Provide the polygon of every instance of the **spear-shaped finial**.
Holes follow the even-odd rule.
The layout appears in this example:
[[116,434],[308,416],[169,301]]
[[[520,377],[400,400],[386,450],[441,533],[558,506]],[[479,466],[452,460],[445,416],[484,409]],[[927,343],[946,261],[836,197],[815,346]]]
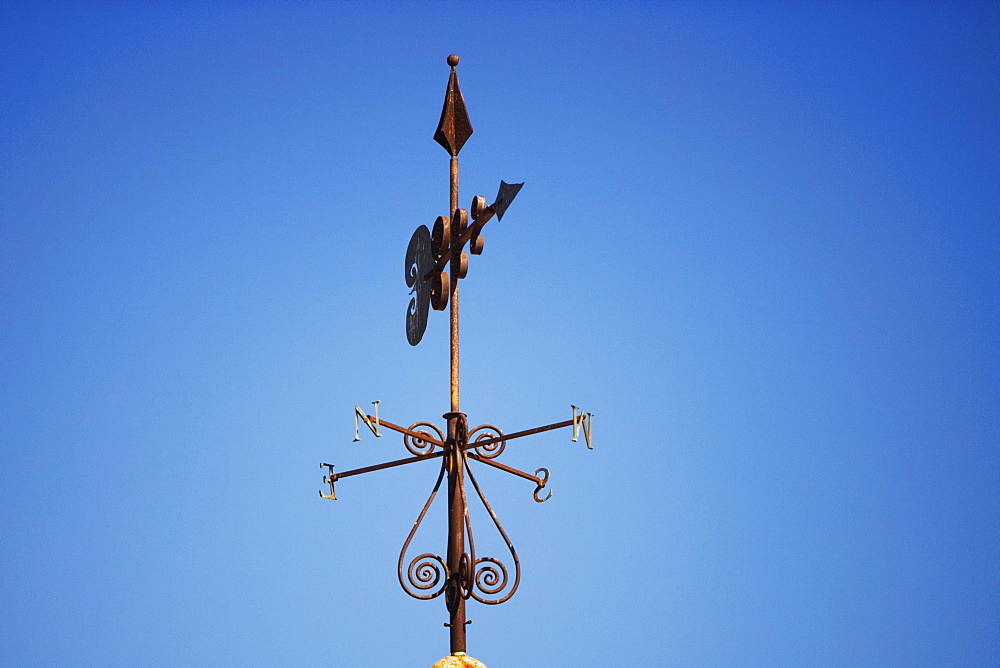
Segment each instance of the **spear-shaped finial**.
[[444,147],[452,156],[457,156],[466,141],[473,132],[462,94],[460,90],[456,68],[459,62],[459,56],[452,54],[447,57],[447,62],[451,69],[446,95],[438,127],[434,135],[434,140]]

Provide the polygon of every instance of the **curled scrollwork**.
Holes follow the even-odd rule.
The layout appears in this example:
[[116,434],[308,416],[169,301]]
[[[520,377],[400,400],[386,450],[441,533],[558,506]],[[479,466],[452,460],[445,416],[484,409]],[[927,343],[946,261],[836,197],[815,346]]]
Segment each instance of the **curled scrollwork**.
[[[435,447],[434,443],[424,439],[415,437],[408,434],[403,435],[404,444],[408,451],[415,455],[422,456],[431,454]],[[434,438],[436,434],[436,440],[440,442],[444,441],[443,434],[437,426],[428,422],[417,422],[410,426],[409,430],[430,438]],[[421,427],[433,429],[433,434],[425,429]]]
[[474,562],[471,553],[465,552],[460,556],[459,569],[459,584],[461,588],[461,594],[463,598],[469,598],[471,589],[473,585]]
[[[506,441],[502,440],[482,446],[474,446],[475,443],[499,438],[503,440],[503,434],[500,429],[492,425],[480,425],[469,432],[469,443],[473,445],[473,449],[478,456],[488,459],[494,458],[500,455],[503,451],[505,447]],[[478,432],[482,432],[474,438],[472,436]]]
[[[426,553],[416,557],[411,561],[407,570],[407,581],[417,592],[432,590],[447,576],[447,566],[439,555]],[[428,600],[439,596],[443,588],[429,594],[423,595],[410,590],[404,584],[404,588],[412,596],[419,599]]]
[[421,524],[440,487],[446,467],[442,464],[437,480],[431,493],[401,549],[398,562],[397,575],[402,588],[412,597],[424,600],[435,598],[443,593],[450,579],[447,565],[440,556],[428,553],[422,554],[411,560],[408,566],[404,569],[405,556],[410,543]]
[[[474,577],[476,557],[475,541],[472,528],[471,520],[468,512],[466,512],[464,520],[465,528],[465,538],[467,542],[469,551],[462,554],[460,560],[460,576],[461,594],[462,598],[466,599],[470,598],[474,584]],[[466,495],[464,485],[461,489],[463,507],[468,508],[468,500]],[[464,466],[468,467],[467,459]]]
[[513,560],[514,576],[512,584],[507,568],[499,559],[492,557],[475,558],[472,563],[474,573],[468,594],[478,602],[491,605],[499,604],[509,600],[518,589],[520,578],[520,569],[518,557],[510,540],[480,488],[480,487],[466,459],[466,471],[480,499],[505,543]]
[[535,501],[540,503],[548,500],[552,495],[552,491],[549,489],[547,496],[543,498],[539,498],[539,493],[546,487],[549,477],[549,471],[543,467],[536,470],[535,475],[539,477],[541,481],[536,487],[533,494],[533,497]]
[[[508,585],[508,576],[506,568],[499,560],[491,557],[483,557],[476,560],[475,565],[475,587],[487,595],[494,595],[502,591]],[[476,599],[482,601],[480,597],[473,594]]]

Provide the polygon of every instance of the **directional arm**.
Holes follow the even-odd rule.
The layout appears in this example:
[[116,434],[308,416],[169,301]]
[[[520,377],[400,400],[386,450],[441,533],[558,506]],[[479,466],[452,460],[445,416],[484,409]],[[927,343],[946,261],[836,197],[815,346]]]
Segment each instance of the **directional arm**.
[[510,440],[547,431],[574,425],[574,419],[565,421],[510,434],[488,439],[472,442],[466,445],[464,449],[467,450]]
[[[378,424],[397,432],[440,447],[444,447],[444,443],[431,437],[425,432],[417,432],[410,429],[399,426],[384,420],[379,420]],[[371,416],[366,416],[371,420],[376,419]]]
[[[552,496],[551,490],[545,498],[539,498],[539,493],[547,484],[549,476],[548,470],[544,468],[540,468],[536,470],[536,475],[532,475],[514,468],[475,454],[469,454],[469,458],[531,481],[535,483],[536,485],[533,495],[535,501],[540,503],[547,500]],[[540,478],[538,474],[544,474]]]
[[496,468],[528,480],[533,482],[537,485],[544,486],[545,482],[542,478],[532,475],[509,466],[475,454],[470,453],[469,458]]
[[[442,457],[445,453],[444,450],[426,455],[421,455],[356,469],[351,470],[341,473],[331,473],[330,477],[332,483],[343,478],[390,468],[416,462]],[[330,466],[325,463],[320,466]]]
[[[343,478],[395,467],[424,460],[442,457],[445,453],[443,438],[437,428],[430,423],[419,422],[407,428],[380,419],[378,415],[372,416],[366,414],[357,406],[355,410],[356,434],[357,432],[357,421],[360,416],[378,437],[378,427],[384,427],[404,435],[404,443],[409,451],[416,456],[351,470],[341,473],[335,473],[333,464],[321,463],[319,467],[328,469],[328,475],[323,478],[323,482],[330,485],[329,495],[320,492],[321,497],[335,500],[334,483]],[[432,437],[428,431],[416,429],[423,426],[431,428],[438,434],[437,438]],[[433,453],[435,447],[442,449]],[[377,410],[378,402],[373,402]]]
[[[438,451],[351,470],[341,473],[334,473],[332,465],[326,464],[320,466],[329,468],[329,475],[323,480],[331,486],[331,495],[323,498],[336,498],[333,494],[333,483],[343,478],[395,467],[420,461],[442,457],[446,452],[444,443],[440,440],[432,438],[427,432],[420,432],[379,419],[377,424],[429,445],[443,448]],[[577,414],[575,405],[573,419],[486,439],[471,441],[460,447],[465,451],[473,450],[519,438],[565,427],[574,427],[574,441],[578,431],[582,424],[587,438],[588,449],[590,447],[589,428],[589,420],[593,415],[584,413]],[[545,478],[529,474],[509,466],[496,462],[490,457],[484,457],[474,453],[468,453],[470,458],[531,481],[537,485],[536,493],[546,485],[549,471],[540,468],[536,473],[545,471]],[[376,416],[365,416],[371,421],[377,420]]]

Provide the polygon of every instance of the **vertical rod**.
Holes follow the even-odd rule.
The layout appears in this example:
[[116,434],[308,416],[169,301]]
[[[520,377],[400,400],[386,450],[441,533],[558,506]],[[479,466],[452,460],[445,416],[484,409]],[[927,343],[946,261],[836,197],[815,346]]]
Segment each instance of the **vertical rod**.
[[[448,422],[448,463],[448,536],[447,563],[451,579],[446,597],[449,613],[450,647],[452,654],[466,651],[466,600],[463,595],[464,588],[470,584],[464,582],[465,575],[462,571],[462,557],[465,552],[465,519],[467,512],[464,491],[464,466],[467,425],[459,407],[459,301],[458,297],[460,250],[455,246],[461,231],[452,224],[452,257],[450,269],[450,397],[451,411],[445,415]],[[450,162],[450,216],[458,209],[458,158],[452,154]]]
[[467,430],[464,413],[448,413],[448,443],[450,450],[448,457],[448,531],[447,560],[450,580],[446,586],[446,603],[449,611],[450,649],[452,654],[466,651],[466,600],[463,592],[472,583],[466,582],[466,574],[462,568],[465,551],[465,523],[467,511],[464,492],[464,467],[466,454],[464,448]]
[[[455,243],[461,232],[453,223],[451,227],[452,239],[452,248],[450,269],[450,390],[451,412],[459,412],[459,287],[459,279],[458,274],[461,252],[455,248]],[[453,216],[458,207],[458,156],[452,155],[450,162],[450,204],[449,215]]]

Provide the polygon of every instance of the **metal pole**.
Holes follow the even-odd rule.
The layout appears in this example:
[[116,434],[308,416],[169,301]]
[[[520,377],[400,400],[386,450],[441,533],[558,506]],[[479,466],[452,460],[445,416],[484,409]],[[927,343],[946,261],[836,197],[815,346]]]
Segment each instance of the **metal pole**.
[[450,615],[450,647],[452,653],[466,651],[466,600],[463,594],[467,585],[463,571],[463,555],[465,551],[465,518],[467,511],[464,492],[464,462],[466,455],[462,445],[466,440],[467,430],[464,413],[449,413],[444,416],[448,419],[449,434],[448,441],[449,450],[448,459],[448,540],[447,561],[450,579],[446,587],[446,602]]
[[449,214],[452,218],[451,232],[450,293],[450,392],[451,412],[455,413],[459,411],[459,272],[461,257],[461,248],[458,244],[462,231],[454,223],[455,219],[454,214],[458,208],[458,160],[457,155],[452,155],[450,161],[450,207]]
[[[466,651],[466,617],[464,588],[468,584],[463,582],[462,564],[465,544],[465,517],[467,513],[464,491],[464,467],[467,426],[459,405],[459,272],[461,248],[457,245],[461,232],[456,225],[452,225],[450,276],[450,397],[451,411],[444,416],[448,422],[448,539],[447,562],[451,580],[447,586],[446,601],[450,616],[450,646],[452,654]],[[450,216],[458,209],[458,158],[452,154],[450,162]]]

